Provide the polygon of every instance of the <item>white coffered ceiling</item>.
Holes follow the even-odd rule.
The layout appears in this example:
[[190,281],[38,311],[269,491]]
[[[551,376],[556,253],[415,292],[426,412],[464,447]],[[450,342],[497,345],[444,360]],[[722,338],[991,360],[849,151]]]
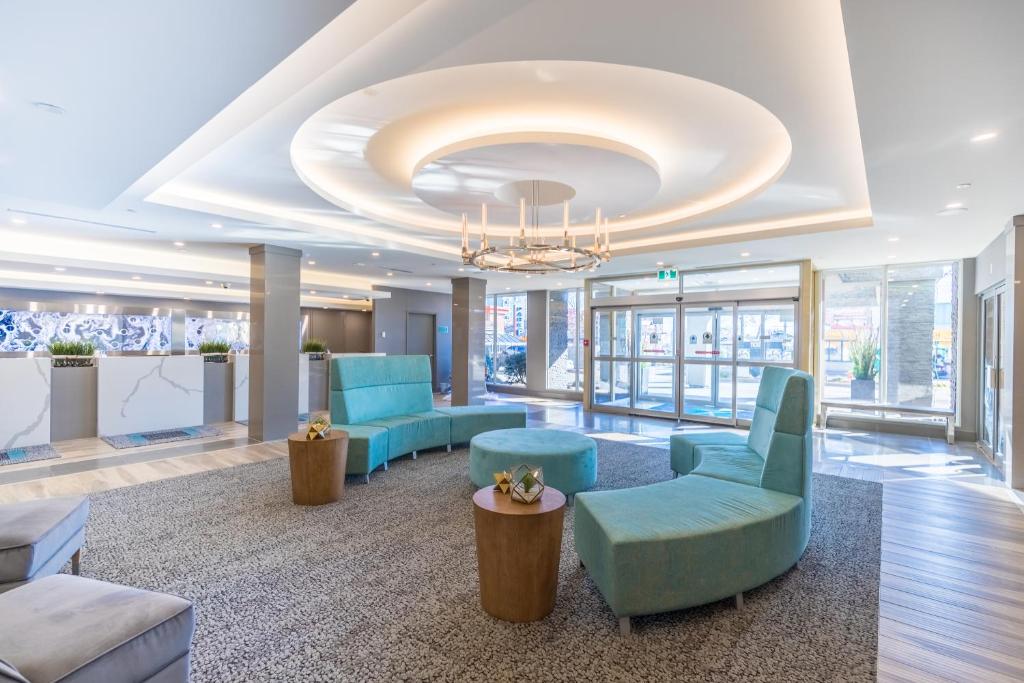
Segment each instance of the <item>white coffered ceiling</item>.
[[[615,259],[602,272],[625,273],[651,269],[655,260],[690,268],[737,262],[812,258],[820,267],[972,256],[1022,207],[1020,193],[1024,70],[1012,52],[1024,15],[1020,2],[990,0],[977,6],[952,0],[839,1],[649,0],[627,3],[586,0],[314,0],[302,2],[111,1],[86,11],[70,0],[4,6],[0,70],[0,286],[40,287],[40,273],[67,266],[53,288],[110,291],[130,273],[160,277],[170,295],[208,286],[212,300],[239,296],[205,282],[247,283],[247,246],[264,241],[303,249],[305,303],[345,307],[378,284],[446,289],[448,278],[459,275],[459,213],[478,223],[480,202],[490,203],[493,236],[516,230],[516,210],[493,195],[497,187],[525,179],[555,180],[573,187],[572,232],[588,235],[597,207],[609,215]],[[551,232],[560,231],[560,206],[541,212]],[[525,287],[518,277],[489,276],[495,287]],[[970,209],[952,216],[935,215],[951,202]],[[999,134],[983,144],[969,139],[988,130]],[[59,105],[62,115],[34,106],[35,101]]]

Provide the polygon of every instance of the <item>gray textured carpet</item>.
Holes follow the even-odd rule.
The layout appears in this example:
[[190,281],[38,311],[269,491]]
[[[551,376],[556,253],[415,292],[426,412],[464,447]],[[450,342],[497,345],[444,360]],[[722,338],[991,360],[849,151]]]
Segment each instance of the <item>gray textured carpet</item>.
[[[179,594],[195,601],[198,615],[193,681],[519,680],[538,681],[874,681],[876,663],[881,513],[881,485],[815,474],[814,531],[801,567],[746,595],[746,610],[736,612],[728,601],[677,613],[634,619],[634,637],[620,639],[613,615],[578,562],[572,544],[572,512],[568,513],[556,610],[544,622],[516,625],[494,620],[479,608],[467,450],[422,452],[418,461],[402,459],[364,485],[350,479],[343,502],[318,508],[296,507],[290,503],[287,462],[283,459],[95,494],[83,563],[83,575]],[[600,440],[599,488],[618,488],[669,479],[668,451]]]

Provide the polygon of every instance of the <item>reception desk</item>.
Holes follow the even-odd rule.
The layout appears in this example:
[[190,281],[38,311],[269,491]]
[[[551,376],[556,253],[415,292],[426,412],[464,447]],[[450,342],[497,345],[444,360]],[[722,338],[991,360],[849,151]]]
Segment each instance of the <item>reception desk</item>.
[[0,376],[4,384],[4,390],[0,392],[0,450],[45,444],[50,442],[51,396],[51,359],[47,357],[33,358],[0,358]]
[[97,391],[97,431],[99,436],[114,435],[182,428],[203,424],[204,373],[203,358],[196,355],[175,355],[171,356],[127,356],[98,358]]

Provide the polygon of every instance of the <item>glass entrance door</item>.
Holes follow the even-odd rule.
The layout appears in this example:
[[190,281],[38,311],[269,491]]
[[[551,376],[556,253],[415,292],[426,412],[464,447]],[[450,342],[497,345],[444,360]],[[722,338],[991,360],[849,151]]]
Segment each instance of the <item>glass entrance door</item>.
[[735,417],[734,403],[735,389],[735,306],[731,304],[695,307],[684,307],[682,374],[682,416],[710,421],[732,423]]
[[1000,394],[1002,374],[1001,359],[1003,304],[1003,293],[997,292],[982,299],[982,352],[981,413],[981,444],[984,450],[1001,469],[1004,455],[1000,414]]
[[662,308],[634,308],[635,331],[634,336],[634,392],[633,405],[636,409],[673,417],[677,416],[676,391],[676,347],[678,306]]

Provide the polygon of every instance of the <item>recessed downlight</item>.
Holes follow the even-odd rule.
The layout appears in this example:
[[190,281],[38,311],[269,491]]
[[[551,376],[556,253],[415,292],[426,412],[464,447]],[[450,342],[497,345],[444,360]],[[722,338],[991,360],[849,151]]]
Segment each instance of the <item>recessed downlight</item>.
[[432,283],[431,282],[427,282],[424,284],[428,287],[431,287],[432,285]]
[[948,203],[945,207],[945,209],[956,209],[961,208],[965,205],[961,202],[951,202],[953,203]]
[[175,247],[182,248],[186,246],[184,242],[180,241],[176,241],[172,243]]
[[659,262],[656,262],[656,265],[660,267],[665,265],[665,262],[661,261],[657,261]]
[[955,186],[955,189],[960,191],[967,190],[972,188],[972,183],[968,182],[963,182],[965,183],[960,183]]
[[205,283],[207,285],[212,285],[214,284],[213,281],[209,280],[206,280]]
[[740,257],[741,257],[745,258],[751,256],[751,252],[747,251],[745,251],[740,253]]
[[214,229],[220,229],[224,226],[220,223],[216,222],[210,224],[210,227]]
[[393,277],[394,275],[394,273],[392,272],[388,272],[387,275],[387,277]]
[[975,143],[987,141],[994,139],[998,136],[998,132],[994,131],[985,131],[987,132],[980,133],[970,138],[970,141]]
[[307,265],[311,266],[315,266],[317,262],[314,260],[309,260],[308,262],[307,260]]
[[130,279],[133,280],[138,281],[143,279],[142,276],[138,275],[132,275]]
[[371,253],[372,258],[373,257],[379,257],[380,255],[380,253],[375,251]]
[[57,272],[62,272],[66,271],[66,268],[64,267],[58,266],[53,269]]
[[962,206],[958,206],[948,207],[943,209],[937,212],[937,216],[950,216],[965,213],[969,210],[967,208],[961,205]]
[[311,295],[315,295],[317,294],[317,290],[310,290],[309,293]]

